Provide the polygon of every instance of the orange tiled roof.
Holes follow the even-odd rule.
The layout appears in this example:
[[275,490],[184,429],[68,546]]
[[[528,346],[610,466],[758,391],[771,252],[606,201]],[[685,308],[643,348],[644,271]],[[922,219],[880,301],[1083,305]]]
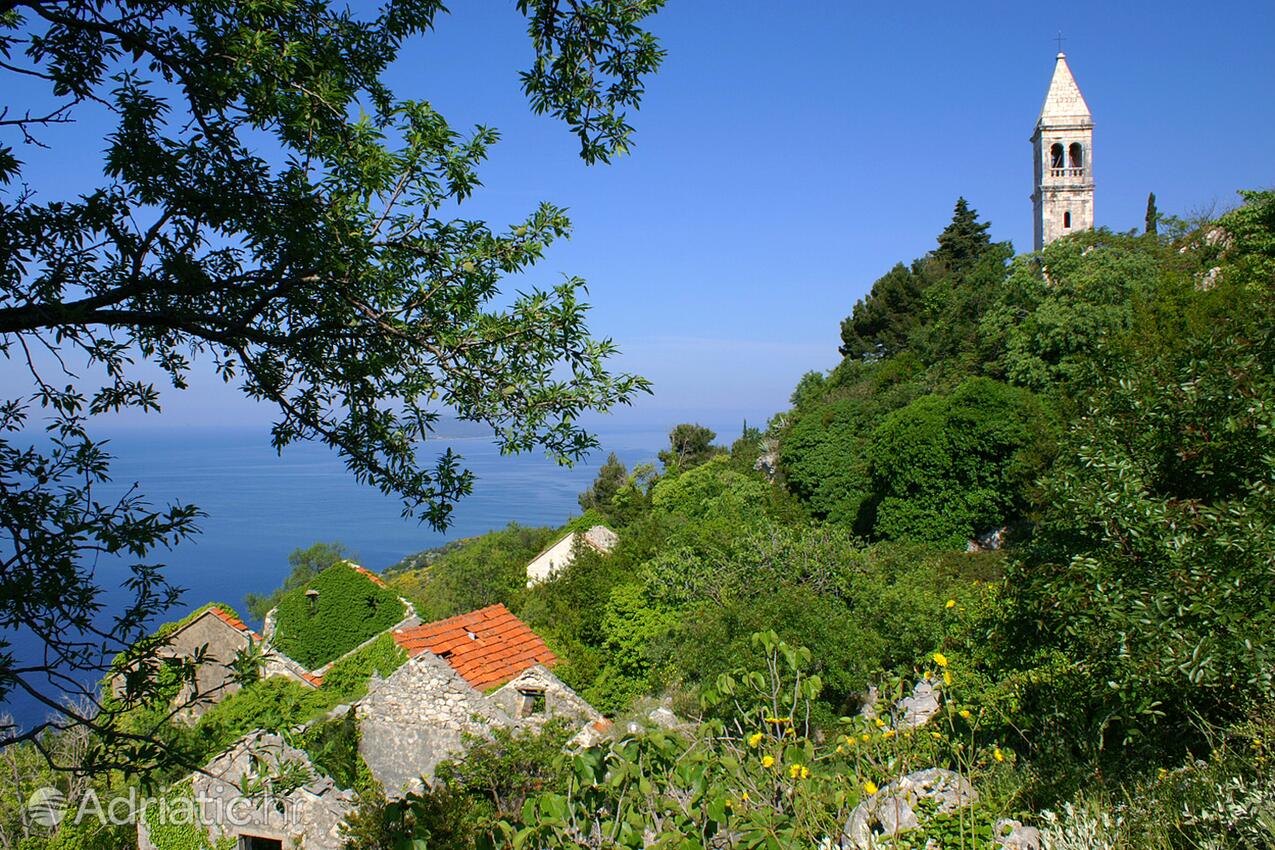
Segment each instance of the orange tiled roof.
[[505,683],[536,664],[553,665],[558,659],[529,627],[517,618],[501,603],[482,609],[443,620],[395,632],[395,640],[412,658],[427,650],[443,658],[474,688],[481,690]]
[[317,688],[322,686],[324,678],[322,675],[318,675],[311,673],[303,673],[302,676],[307,682]]
[[383,587],[387,586],[384,580],[374,573],[361,566],[351,563],[350,562],[350,567],[359,573],[363,575],[379,586]]
[[257,640],[259,636],[242,621],[219,607],[213,606],[207,610],[233,628],[246,634]]

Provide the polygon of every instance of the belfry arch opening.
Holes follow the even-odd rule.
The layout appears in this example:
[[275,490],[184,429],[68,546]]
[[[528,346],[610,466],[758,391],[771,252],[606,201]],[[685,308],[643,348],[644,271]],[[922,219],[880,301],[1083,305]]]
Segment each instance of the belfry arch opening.
[[1084,154],[1082,145],[1077,142],[1072,142],[1068,149],[1068,167],[1074,169],[1083,169],[1084,165]]
[[1064,149],[1062,143],[1054,143],[1050,149],[1050,156],[1051,168],[1056,169],[1060,169],[1064,167]]

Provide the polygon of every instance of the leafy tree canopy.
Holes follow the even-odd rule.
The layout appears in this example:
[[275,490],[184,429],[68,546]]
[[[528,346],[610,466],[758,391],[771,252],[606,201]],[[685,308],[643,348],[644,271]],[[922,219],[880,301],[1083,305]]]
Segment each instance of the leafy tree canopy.
[[[110,456],[91,434],[91,417],[124,409],[159,411],[153,368],[183,390],[201,367],[275,409],[274,446],[315,439],[340,453],[356,479],[402,497],[404,511],[442,528],[473,480],[454,453],[423,459],[417,449],[443,410],[489,426],[509,452],[541,447],[566,462],[577,459],[597,442],[577,425],[580,413],[625,404],[649,387],[641,377],[607,371],[614,344],[589,334],[580,279],[528,290],[503,307],[493,306],[502,277],[526,271],[570,226],[562,209],[547,203],[506,228],[456,217],[453,210],[479,187],[478,168],[499,136],[492,127],[455,128],[426,101],[393,92],[382,77],[409,39],[430,32],[445,9],[440,0],[389,0],[363,14],[326,2],[79,0],[56,4],[13,0],[0,4],[0,44],[15,96],[0,128],[0,353],[30,370],[32,394],[0,404],[0,510],[8,559],[0,581],[0,626],[37,635],[62,667],[21,668],[6,654],[0,662],[0,694],[19,687],[55,710],[68,665],[72,679],[97,673],[111,656],[146,633],[147,621],[177,600],[151,554],[194,532],[199,510],[189,505],[153,508],[136,489],[118,500],[97,497],[110,475]],[[533,47],[521,84],[532,108],[566,123],[587,163],[607,161],[631,145],[629,118],[664,53],[642,23],[664,0],[517,0]],[[66,200],[46,199],[24,173],[22,146],[63,140],[47,130],[88,111],[108,120],[102,179]],[[101,554],[123,558],[134,600],[108,618],[91,570]],[[50,438],[37,449],[20,432],[41,416]],[[155,756],[138,750],[119,762],[134,767]],[[80,379],[62,372],[71,361],[90,364]],[[110,733],[110,714],[98,714],[92,725]],[[9,727],[0,742],[37,731]]]
[[669,434],[669,448],[658,453],[658,458],[665,468],[671,470],[685,470],[701,464],[720,452],[720,448],[712,445],[717,433],[699,424],[683,423],[674,427]]

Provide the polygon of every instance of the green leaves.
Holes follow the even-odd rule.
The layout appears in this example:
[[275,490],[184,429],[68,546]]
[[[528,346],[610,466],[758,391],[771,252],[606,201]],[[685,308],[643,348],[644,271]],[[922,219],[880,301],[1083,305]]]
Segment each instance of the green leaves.
[[560,0],[518,0],[517,9],[529,19],[528,31],[537,52],[531,69],[521,74],[523,88],[536,112],[546,113],[566,122],[580,140],[582,158],[588,163],[607,162],[614,155],[627,153],[633,132],[624,110],[637,107],[644,92],[644,78],[657,70],[665,55],[654,37],[638,25],[661,8],[666,0],[592,0],[565,4]]
[[[480,188],[479,168],[498,136],[493,128],[454,129],[420,92],[394,93],[381,80],[406,38],[428,32],[444,8],[439,0],[390,0],[369,15],[321,0],[197,0],[193,3],[73,0],[57,4],[24,2],[0,17],[0,40],[13,72],[48,83],[29,114],[6,127],[26,141],[88,100],[115,124],[107,133],[101,184],[73,188],[70,201],[44,201],[40,186],[27,187],[11,144],[0,143],[0,351],[21,358],[31,373],[31,393],[8,407],[3,432],[12,435],[28,403],[41,408],[68,446],[36,457],[14,436],[0,448],[0,474],[25,490],[0,503],[7,547],[23,561],[0,582],[0,596],[28,603],[0,605],[0,622],[37,629],[55,644],[51,654],[97,672],[175,598],[149,556],[194,532],[195,507],[150,512],[136,493],[113,508],[96,503],[92,488],[108,480],[108,458],[89,440],[86,414],[159,410],[161,394],[139,371],[145,359],[179,391],[202,366],[278,411],[271,438],[278,450],[300,440],[323,442],[342,456],[355,479],[401,498],[404,512],[442,529],[474,481],[456,454],[423,455],[425,442],[443,413],[485,424],[507,452],[544,451],[562,463],[576,462],[597,443],[578,423],[587,411],[608,411],[650,390],[644,378],[609,371],[616,344],[589,331],[584,281],[574,278],[527,290],[507,304],[495,305],[504,276],[524,273],[571,227],[562,209],[545,204],[505,229],[455,216],[451,209]],[[628,118],[663,53],[641,24],[661,2],[524,2],[536,58],[523,83],[535,109],[560,117],[579,137],[586,162],[604,161],[632,143]],[[95,634],[100,612],[90,566],[100,553],[133,555],[136,599],[108,635]],[[52,363],[87,363],[89,376],[58,390],[29,351],[44,350]],[[87,632],[102,658],[87,658],[75,633]],[[0,693],[15,685],[0,659]]]

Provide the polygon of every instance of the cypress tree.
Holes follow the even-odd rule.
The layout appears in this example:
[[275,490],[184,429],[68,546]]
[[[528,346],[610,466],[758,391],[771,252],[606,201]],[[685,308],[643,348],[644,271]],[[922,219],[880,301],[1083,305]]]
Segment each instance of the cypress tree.
[[987,232],[990,226],[989,222],[979,223],[977,211],[972,209],[964,197],[960,197],[956,203],[952,221],[938,237],[939,248],[933,253],[935,257],[945,261],[950,269],[956,271],[970,267],[990,244],[990,237]]
[[1146,210],[1145,225],[1145,232],[1149,234],[1157,234],[1158,230],[1158,213],[1155,193],[1151,192],[1148,197]]

